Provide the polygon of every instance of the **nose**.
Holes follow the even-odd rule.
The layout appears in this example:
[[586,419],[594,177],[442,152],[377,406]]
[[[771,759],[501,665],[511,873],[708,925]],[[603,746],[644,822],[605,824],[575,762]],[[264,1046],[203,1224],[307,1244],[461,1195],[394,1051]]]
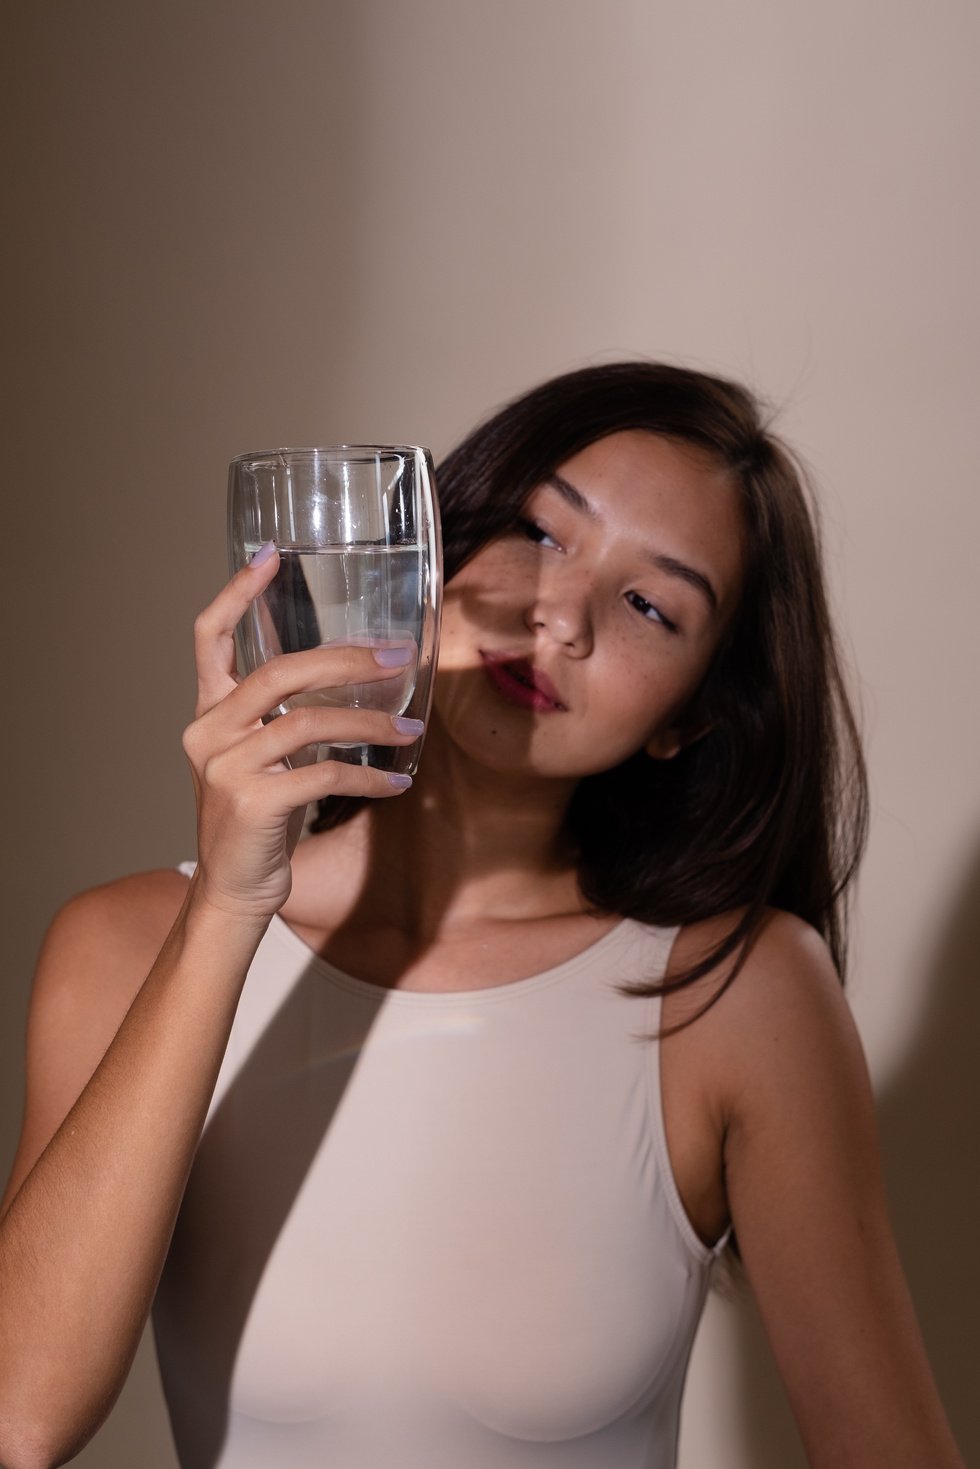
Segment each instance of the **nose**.
[[536,633],[540,630],[575,656],[586,657],[592,651],[594,634],[590,587],[587,579],[580,574],[567,573],[563,576],[551,575],[541,582],[525,614],[525,621],[529,630]]

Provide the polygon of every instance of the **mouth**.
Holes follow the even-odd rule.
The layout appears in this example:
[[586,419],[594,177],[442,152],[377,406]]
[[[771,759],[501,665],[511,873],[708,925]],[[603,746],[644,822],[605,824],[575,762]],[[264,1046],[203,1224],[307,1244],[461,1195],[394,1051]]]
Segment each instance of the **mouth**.
[[567,712],[567,707],[561,701],[552,682],[526,658],[492,654],[481,650],[480,656],[487,674],[493,686],[508,702],[539,712]]

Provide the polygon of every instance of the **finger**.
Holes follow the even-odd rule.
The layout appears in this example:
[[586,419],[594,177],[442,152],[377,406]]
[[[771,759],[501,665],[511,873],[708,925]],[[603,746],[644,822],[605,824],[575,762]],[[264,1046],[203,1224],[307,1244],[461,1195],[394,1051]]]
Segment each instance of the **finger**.
[[400,794],[412,785],[411,777],[393,772],[385,772],[370,766],[354,765],[339,761],[324,761],[287,772],[267,777],[271,782],[283,783],[284,794],[288,786],[288,806],[283,808],[290,810],[334,796],[385,798]]
[[198,675],[198,712],[202,713],[218,702],[235,683],[235,661],[234,630],[250,605],[272,581],[279,567],[279,555],[273,543],[269,542],[257,552],[249,563],[238,571],[196,619],[194,629],[195,653]]
[[384,798],[399,794],[411,786],[412,778],[400,773],[383,771],[374,767],[334,760],[327,760],[284,771],[257,775],[239,785],[236,798],[237,815],[256,829],[271,829],[307,805],[329,797],[359,797]]
[[244,731],[291,698],[323,690],[406,678],[414,667],[417,651],[415,643],[404,643],[377,647],[337,645],[280,655],[268,661],[228,691],[219,704],[205,716],[208,721],[227,731]]
[[305,706],[291,711],[270,721],[217,758],[232,761],[236,770],[255,771],[278,764],[309,746],[347,743],[404,746],[412,745],[424,731],[423,722],[363,709]]

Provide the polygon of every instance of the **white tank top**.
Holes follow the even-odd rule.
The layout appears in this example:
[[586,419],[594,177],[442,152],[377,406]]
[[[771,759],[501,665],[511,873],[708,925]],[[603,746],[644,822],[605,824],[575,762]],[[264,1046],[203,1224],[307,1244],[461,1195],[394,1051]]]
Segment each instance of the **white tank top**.
[[656,1033],[660,1001],[621,995],[617,984],[662,977],[675,932],[623,921],[583,953],[538,976],[475,992],[442,994],[390,991],[345,975],[318,957],[277,917],[260,946],[246,982],[154,1308],[159,1361],[182,1469],[670,1469],[675,1463],[679,1406],[685,1371],[713,1260],[685,1217],[668,1163],[661,1109]]

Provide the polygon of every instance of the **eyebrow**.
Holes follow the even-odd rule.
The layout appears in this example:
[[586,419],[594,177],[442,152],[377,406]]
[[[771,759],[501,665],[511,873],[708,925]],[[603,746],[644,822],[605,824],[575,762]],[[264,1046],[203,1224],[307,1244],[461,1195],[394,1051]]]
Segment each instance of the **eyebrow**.
[[[647,554],[649,560],[664,573],[685,581],[701,593],[713,612],[717,612],[719,604],[718,597],[712,584],[705,574],[672,556],[652,551]],[[577,488],[556,472],[546,477],[545,483],[556,489],[571,507],[592,519],[597,520],[601,518],[597,510]]]

